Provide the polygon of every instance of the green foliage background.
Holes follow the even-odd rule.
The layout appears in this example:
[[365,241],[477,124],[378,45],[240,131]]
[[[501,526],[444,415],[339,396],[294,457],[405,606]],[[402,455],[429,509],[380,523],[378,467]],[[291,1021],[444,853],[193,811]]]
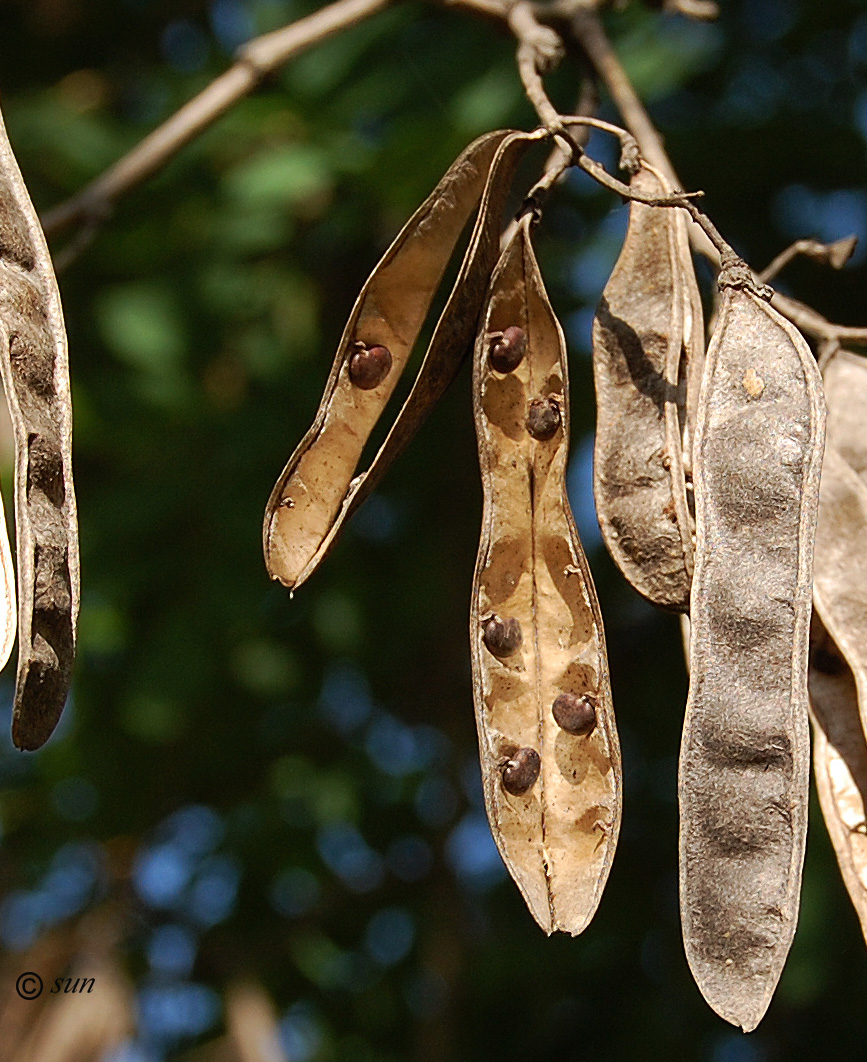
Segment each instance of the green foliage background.
[[[599,915],[580,939],[544,939],[500,865],[483,825],[470,686],[466,615],[481,505],[466,371],[320,571],[292,600],[266,578],[259,545],[262,510],[273,481],[312,418],[344,321],[363,280],[402,223],[469,139],[492,127],[535,125],[514,70],[512,41],[498,28],[455,10],[406,2],[302,56],[233,110],[158,175],[124,199],[60,281],[70,341],[84,588],[74,696],[58,733],[39,754],[21,755],[2,737],[2,944],[12,954],[53,924],[108,901],[126,911],[124,960],[139,985],[140,1033],[117,1058],[135,1062],[172,1058],[220,1031],[220,987],[237,972],[253,972],[276,999],[291,1060],[591,1060],[664,1057],[731,1062],[863,1057],[867,1034],[865,947],[814,806],[800,926],[777,996],[759,1031],[745,1038],[709,1011],[691,980],[681,949],[677,903],[676,758],[686,686],[676,619],[653,612],[622,582],[592,538],[587,539],[606,622],[625,773],[624,830]],[[758,268],[795,237],[867,235],[867,6],[855,0],[731,0],[717,24],[697,24],[632,3],[606,17],[615,45],[652,111],[686,187],[706,189],[706,207],[727,238]],[[43,212],[77,191],[227,66],[235,45],[311,9],[288,0],[0,0],[0,95],[10,137],[37,208]],[[618,250],[625,209],[578,177],[552,200],[538,234],[543,270],[572,345],[574,449],[592,429],[593,401],[587,347],[591,311]],[[796,262],[779,285],[842,323],[867,324],[860,259],[840,275]],[[562,110],[572,110],[580,68],[568,59],[549,84]],[[573,505],[586,516],[586,461],[575,461]],[[611,145],[594,139],[590,150],[612,164]],[[0,688],[8,716],[13,669]]]

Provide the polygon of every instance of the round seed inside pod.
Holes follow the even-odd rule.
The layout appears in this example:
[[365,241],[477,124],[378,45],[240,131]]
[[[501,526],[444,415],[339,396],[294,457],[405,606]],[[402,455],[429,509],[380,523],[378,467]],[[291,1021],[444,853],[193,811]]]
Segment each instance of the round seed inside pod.
[[561,416],[559,404],[556,399],[550,397],[536,398],[529,404],[526,425],[529,434],[539,441],[547,441],[555,435],[561,423]]
[[502,374],[510,373],[516,369],[523,359],[527,349],[527,336],[523,329],[517,326],[509,326],[500,334],[495,334],[492,338],[492,343],[489,354],[489,360],[493,369]]
[[522,631],[519,621],[513,617],[502,618],[494,614],[485,622],[483,630],[483,640],[485,645],[492,654],[497,657],[507,657],[513,654],[522,645]]
[[350,358],[349,367],[349,376],[352,384],[362,390],[371,390],[380,385],[386,378],[392,367],[392,356],[388,348],[379,345],[367,347],[359,343]]
[[590,734],[596,725],[598,703],[595,698],[588,694],[578,695],[571,693],[562,693],[553,701],[552,714],[559,727],[568,733],[581,736]]
[[531,748],[525,747],[517,750],[504,766],[502,773],[502,782],[504,790],[513,795],[521,795],[527,792],[535,783],[539,776],[541,765],[541,760],[538,752]]

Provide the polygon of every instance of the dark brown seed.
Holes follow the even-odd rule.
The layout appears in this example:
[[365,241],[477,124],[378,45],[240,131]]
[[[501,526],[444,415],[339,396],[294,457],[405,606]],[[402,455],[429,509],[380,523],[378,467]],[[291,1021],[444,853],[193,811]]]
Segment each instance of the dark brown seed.
[[526,425],[529,434],[539,441],[547,441],[555,435],[561,423],[561,416],[559,404],[556,399],[549,397],[533,399],[529,406]]
[[541,761],[539,753],[531,748],[525,747],[519,749],[506,763],[503,769],[502,776],[503,788],[512,795],[521,795],[527,792],[536,782],[540,773]]
[[494,615],[485,622],[483,636],[484,643],[490,652],[497,657],[506,657],[512,655],[522,645],[522,632],[520,624],[516,618],[510,617],[504,619]]
[[490,364],[496,371],[505,374],[514,371],[524,358],[527,346],[527,336],[523,329],[517,326],[510,326],[503,331],[502,335],[497,336],[493,340],[489,355]]
[[571,693],[559,694],[552,705],[552,714],[557,724],[565,731],[574,735],[589,735],[596,726],[598,704],[595,698],[588,694],[578,695]]
[[350,358],[349,367],[349,374],[351,382],[361,390],[371,390],[379,386],[386,378],[392,367],[392,356],[387,347],[377,345],[369,348],[360,343]]

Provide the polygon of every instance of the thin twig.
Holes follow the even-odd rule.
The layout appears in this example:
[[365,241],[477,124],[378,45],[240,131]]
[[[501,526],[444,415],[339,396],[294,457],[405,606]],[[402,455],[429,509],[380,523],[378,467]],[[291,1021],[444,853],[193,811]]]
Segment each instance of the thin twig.
[[[607,89],[629,132],[634,136],[645,159],[665,176],[670,185],[680,189],[680,180],[660,137],[619,60],[592,4],[576,4],[576,0],[563,0],[559,7],[552,6],[546,14],[570,19],[572,30],[590,63]],[[834,324],[810,307],[776,291],[770,298],[771,304],[807,335],[821,341],[838,340],[867,345],[867,329]],[[708,217],[689,200],[670,198],[654,201],[651,205],[683,207],[695,224],[690,226],[690,240],[697,251],[719,267],[721,261],[733,262],[737,257]],[[628,198],[646,202],[641,196],[629,195],[600,167],[582,154],[576,160],[578,165],[612,190]],[[533,92],[538,93],[542,81],[537,72],[538,85],[533,85]]]
[[158,170],[183,147],[195,138],[236,103],[255,89],[266,76],[301,52],[389,6],[394,0],[338,0],[332,4],[283,28],[255,39],[239,49],[237,61],[198,95],[183,106],[163,124],[146,137],[126,155],[72,198],[47,212],[42,221],[46,234],[52,236],[75,223],[106,217],[116,200]]
[[[606,34],[600,19],[594,10],[571,10],[571,29],[609,93],[627,128],[636,138],[642,155],[648,162],[662,173],[673,187],[681,189],[682,185],[665,149],[662,139],[645,109]],[[690,238],[695,249],[719,266],[719,247],[701,223],[690,225]]]
[[588,59],[611,96],[627,128],[637,140],[643,157],[654,167],[662,172],[672,186],[680,189],[681,183],[666,152],[661,138],[645,109],[619,59],[609,41],[598,15],[593,10],[579,10],[573,14],[571,24],[572,30]]
[[[637,193],[608,173],[602,165],[584,153],[583,148],[568,128],[569,124],[588,124],[606,128],[620,136],[622,144],[627,135],[626,131],[610,124],[577,116],[563,117],[548,98],[540,75],[552,65],[559,53],[560,39],[553,31],[538,22],[532,5],[526,0],[519,0],[509,12],[509,26],[518,39],[517,61],[520,75],[528,98],[548,132],[572,152],[573,162],[605,187],[626,199],[634,200],[650,205],[683,206],[692,198],[703,194],[679,192],[661,197],[652,197]],[[713,234],[712,239],[721,240],[717,230],[707,221]]]
[[[514,236],[519,224],[519,220],[527,210],[533,210],[538,216],[551,189],[561,180],[572,164],[572,150],[567,150],[555,141],[543,168],[543,174],[539,181],[531,188],[521,208],[503,232],[501,238],[501,247],[505,248]],[[599,103],[598,93],[595,81],[592,77],[584,77],[582,81],[581,90],[575,106],[575,115],[584,118],[585,122],[574,135],[575,139],[583,148],[589,139],[590,133],[590,122],[586,120],[593,118]]]
[[508,24],[519,43],[517,51],[517,63],[520,76],[529,100],[547,129],[553,133],[563,131],[559,113],[549,99],[542,83],[541,75],[554,69],[564,54],[563,44],[559,35],[552,29],[538,22],[532,4],[525,0],[518,0],[508,12]]
[[867,345],[867,327],[855,327],[836,324],[829,321],[817,311],[796,299],[774,292],[770,303],[803,332],[820,341],[832,341],[849,342],[860,345]]
[[802,255],[839,270],[847,263],[854,251],[857,244],[857,237],[853,235],[829,244],[810,239],[797,240],[775,257],[772,261],[759,275],[759,279],[766,283],[778,275],[795,257]]

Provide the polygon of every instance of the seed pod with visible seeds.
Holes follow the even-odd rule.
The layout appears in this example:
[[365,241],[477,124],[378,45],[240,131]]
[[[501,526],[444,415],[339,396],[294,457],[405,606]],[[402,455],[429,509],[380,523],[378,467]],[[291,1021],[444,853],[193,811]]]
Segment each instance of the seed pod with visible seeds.
[[[71,406],[65,333],[57,286],[43,235],[0,120],[0,367],[15,434],[19,652],[12,731],[17,748],[38,749],[50,736],[63,710],[71,680],[79,599],[79,572],[77,522],[71,463]],[[15,606],[5,525],[0,508],[0,552],[5,604],[2,644],[4,663],[16,626],[7,611]]]
[[[474,693],[486,806],[494,839],[533,916],[546,931],[582,932],[595,911],[609,871],[619,829],[621,789],[619,748],[614,724],[603,629],[596,596],[566,496],[565,473],[568,456],[568,381],[564,339],[543,285],[530,240],[530,218],[522,218],[493,275],[482,317],[474,362],[474,410],[484,493],[483,526],[473,586],[471,625]],[[591,732],[575,734],[557,722],[551,708],[562,694],[594,699],[596,723]],[[490,335],[518,326],[527,338],[523,359],[510,373],[502,374],[490,363]],[[550,396],[560,407],[561,429],[542,445],[527,428],[527,407],[538,396]],[[530,787],[516,790],[500,765],[515,757],[515,749],[539,751],[539,776]],[[523,632],[521,644],[509,655],[496,654],[488,643],[491,617],[513,618]]]
[[867,940],[867,792],[867,750],[859,712],[857,687],[851,670],[814,611],[813,620],[809,684],[813,726],[813,764],[819,801],[845,884],[861,923],[862,932]]
[[691,970],[708,1003],[724,1018],[748,1031],[756,1027],[768,1005],[788,954],[797,919],[806,827],[808,777],[807,670],[813,547],[824,431],[821,382],[813,356],[801,335],[760,296],[742,263],[730,262],[721,274],[722,302],[705,367],[695,440],[696,562],[690,609],[690,684],[680,761],[680,894],[685,948]]
[[[689,446],[686,401],[686,376],[695,378],[702,361],[701,310],[682,211],[631,202],[628,229],[622,252],[604,291],[593,324],[593,359],[597,401],[597,424],[594,461],[594,490],[598,517],[605,544],[618,567],[633,586],[651,602],[683,612],[688,607],[693,547],[682,447]],[[658,195],[669,190],[660,174],[645,165],[633,176],[631,188],[646,195]]]
[[[529,145],[545,136],[544,131],[529,134],[501,131],[481,137],[465,150],[404,228],[369,277],[351,313],[314,423],[284,468],[267,503],[262,542],[269,574],[292,589],[305,581],[329,551],[345,521],[368,496],[454,378],[470,345],[487,281],[498,256],[502,214],[514,171]],[[463,262],[412,388],[386,438],[367,470],[356,474],[363,449],[398,383],[460,234],[477,206],[478,212]]]

